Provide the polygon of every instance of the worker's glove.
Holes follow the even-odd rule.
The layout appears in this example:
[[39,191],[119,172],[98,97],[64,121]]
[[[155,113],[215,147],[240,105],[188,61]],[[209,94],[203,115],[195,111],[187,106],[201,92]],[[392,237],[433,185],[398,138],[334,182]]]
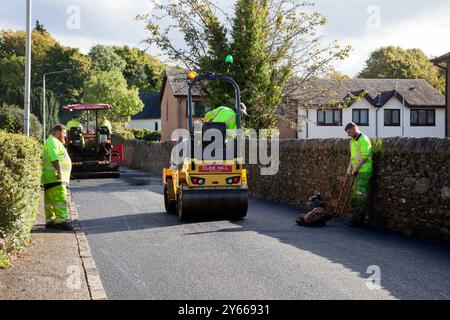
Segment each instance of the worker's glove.
[[347,170],[347,175],[350,175],[348,176],[352,175],[353,169],[350,165]]

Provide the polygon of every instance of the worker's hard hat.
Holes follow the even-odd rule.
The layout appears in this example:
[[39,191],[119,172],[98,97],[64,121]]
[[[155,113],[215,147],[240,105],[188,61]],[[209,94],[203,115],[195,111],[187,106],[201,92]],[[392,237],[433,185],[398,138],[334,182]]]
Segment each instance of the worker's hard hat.
[[243,103],[241,103],[241,109],[242,113],[248,116],[246,105]]

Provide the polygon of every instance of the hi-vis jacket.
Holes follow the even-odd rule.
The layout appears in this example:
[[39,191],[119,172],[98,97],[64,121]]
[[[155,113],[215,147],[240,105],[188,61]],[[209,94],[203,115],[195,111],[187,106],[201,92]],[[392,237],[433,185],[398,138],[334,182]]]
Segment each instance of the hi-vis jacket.
[[[46,185],[51,185],[59,183],[66,185],[69,185],[72,166],[71,160],[64,145],[58,139],[51,134],[45,143],[42,155],[42,183],[46,188]],[[62,175],[62,179],[58,178],[56,170],[52,164],[55,161],[59,161],[60,166]]]
[[373,172],[372,148],[371,142],[369,138],[363,134],[360,134],[356,139],[352,139],[350,147],[351,151],[351,162],[350,164],[353,169],[359,165],[361,159],[366,159],[366,161],[362,167],[357,172],[365,172],[369,173]]
[[225,123],[226,125],[226,129],[229,130],[235,130],[237,125],[237,120],[236,118],[237,116],[234,110],[230,108],[221,106],[223,107],[220,107],[210,111],[205,115],[204,122],[214,122]]

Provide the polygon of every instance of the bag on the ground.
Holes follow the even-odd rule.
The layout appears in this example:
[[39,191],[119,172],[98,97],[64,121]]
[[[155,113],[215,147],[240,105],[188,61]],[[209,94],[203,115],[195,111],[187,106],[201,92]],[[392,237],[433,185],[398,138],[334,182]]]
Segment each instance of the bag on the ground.
[[319,194],[309,198],[308,201],[306,205],[306,210],[309,212],[316,208],[325,208],[325,203],[321,195]]
[[306,214],[303,214],[298,217],[296,221],[298,225],[305,226],[325,226],[327,221],[331,220],[332,218],[331,214],[328,213],[324,208],[318,207],[319,208],[315,208],[311,211]]

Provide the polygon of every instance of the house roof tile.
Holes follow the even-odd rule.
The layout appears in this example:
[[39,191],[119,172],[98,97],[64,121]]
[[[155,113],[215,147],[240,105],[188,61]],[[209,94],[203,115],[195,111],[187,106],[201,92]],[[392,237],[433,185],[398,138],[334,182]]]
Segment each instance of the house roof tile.
[[[187,96],[188,92],[188,85],[187,72],[186,70],[174,68],[175,69],[166,69],[165,72],[166,81],[168,82],[172,89],[174,96]],[[201,90],[200,85],[194,85],[193,90],[193,96],[201,96],[202,94]]]
[[144,104],[144,106],[143,110],[139,113],[133,116],[132,115],[132,120],[155,119],[160,119],[161,117],[160,102],[160,95],[157,91],[152,93],[140,93],[139,95]]
[[448,62],[450,62],[450,52],[447,53],[442,56],[436,58],[432,60],[431,61],[436,64],[442,64]]
[[308,90],[315,90],[321,93],[313,99],[311,104],[314,106],[322,106],[334,104],[338,104],[349,98],[350,94],[358,95],[362,92],[367,92],[364,96],[372,105],[377,106],[377,105],[384,106],[394,95],[400,100],[405,99],[405,104],[409,107],[424,107],[445,108],[445,97],[423,79],[345,79],[341,80],[327,79],[312,80],[306,89],[297,90],[297,96],[308,95]]

